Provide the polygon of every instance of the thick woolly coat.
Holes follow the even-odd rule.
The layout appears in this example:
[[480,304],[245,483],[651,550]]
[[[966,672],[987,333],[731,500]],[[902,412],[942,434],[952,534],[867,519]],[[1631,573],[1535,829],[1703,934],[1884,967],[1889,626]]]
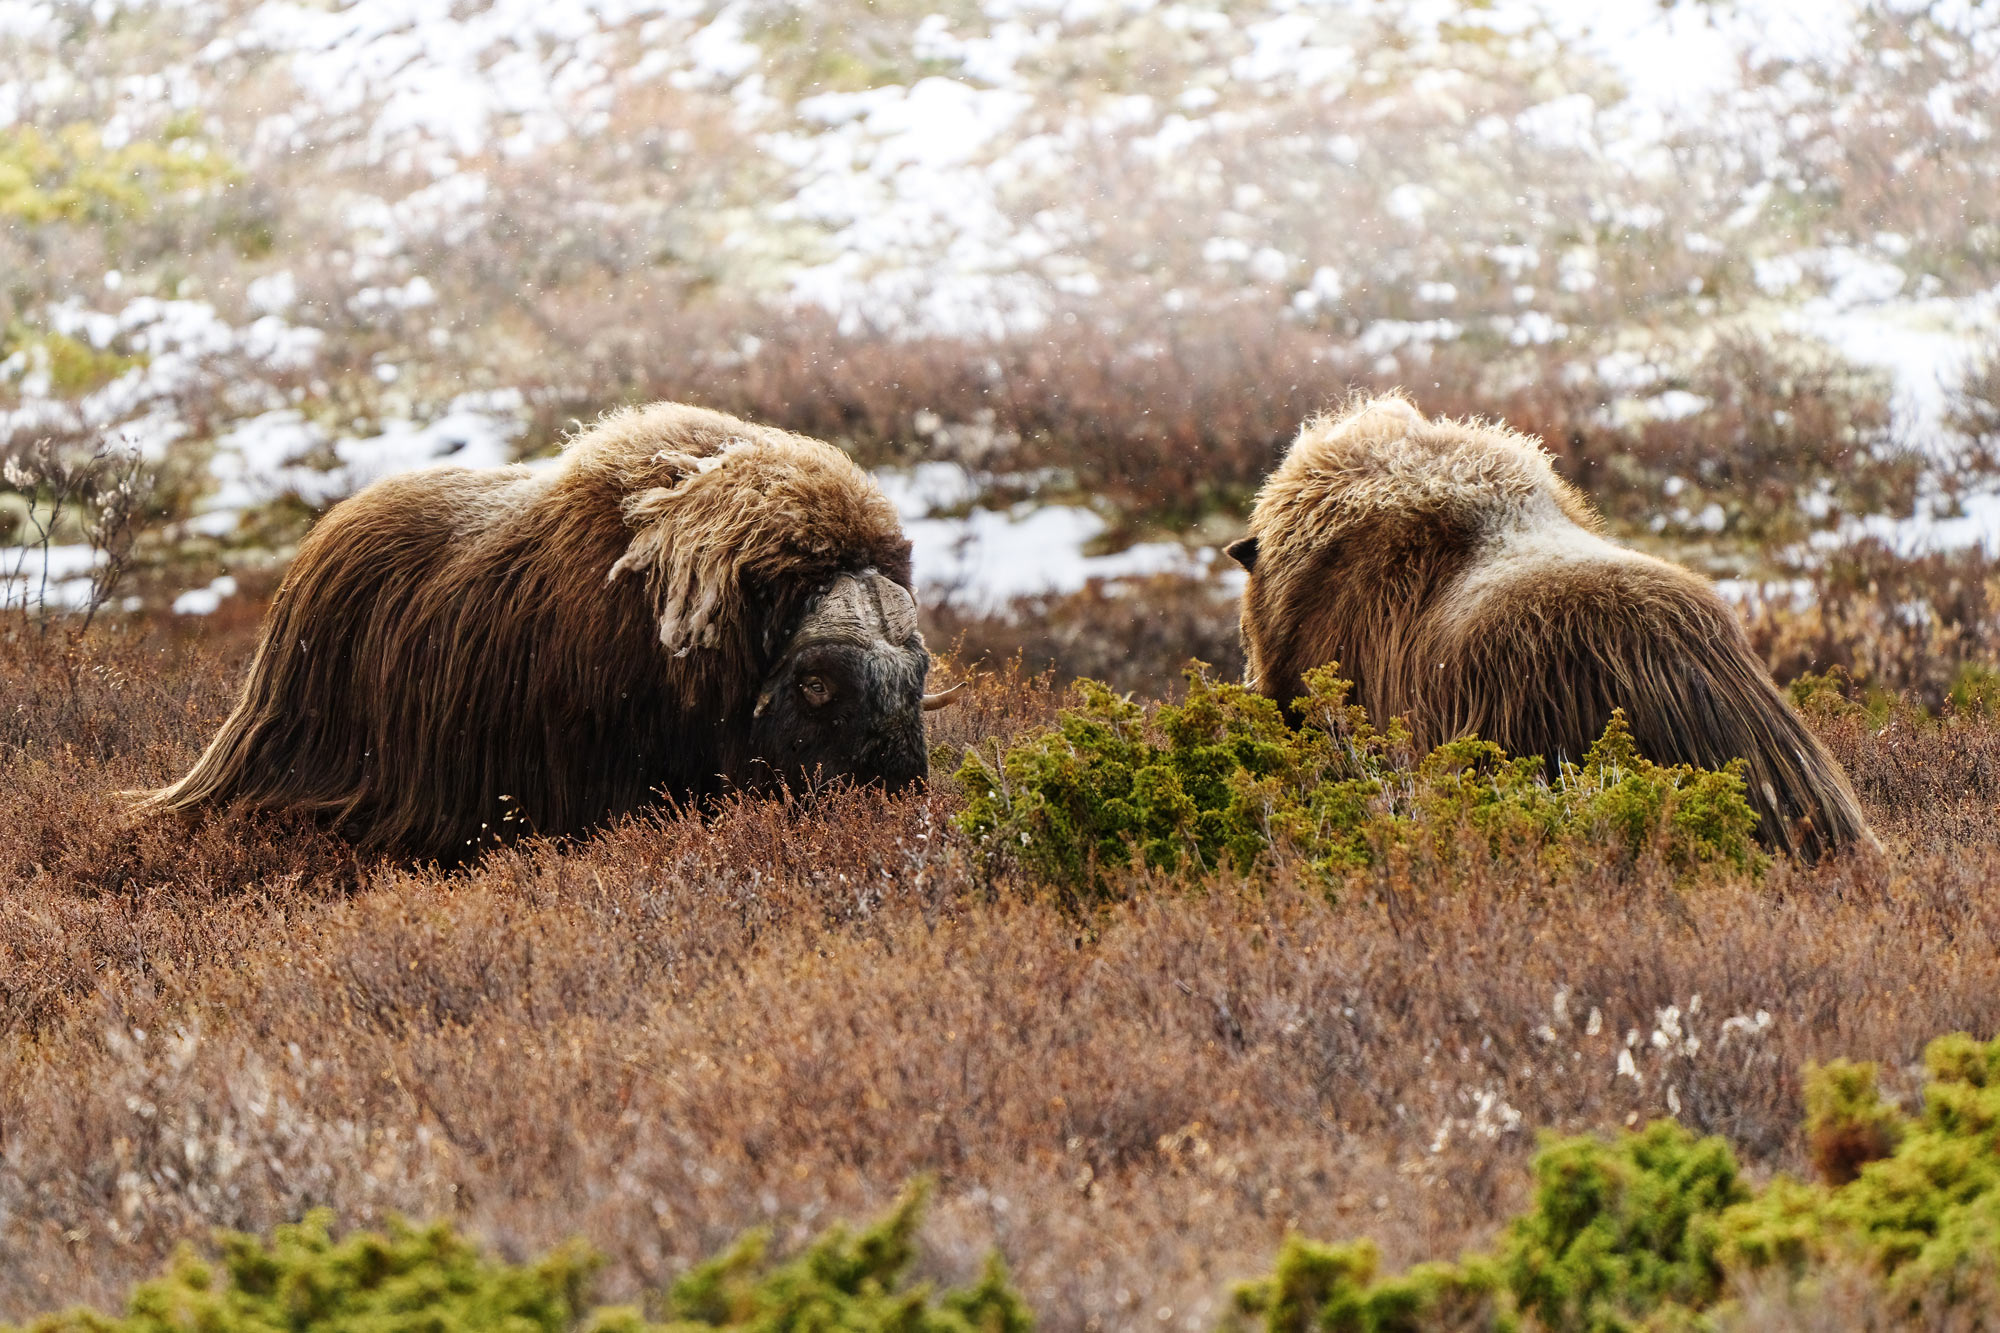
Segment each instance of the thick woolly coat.
[[1718,767],[1740,757],[1765,843],[1808,858],[1873,837],[1841,768],[1776,689],[1736,617],[1708,583],[1689,571],[1609,542],[1586,500],[1558,477],[1539,442],[1495,425],[1427,420],[1407,401],[1391,396],[1309,422],[1259,495],[1239,557],[1252,567],[1243,598],[1242,619],[1250,682],[1284,704],[1302,695],[1305,670],[1337,661],[1371,716],[1407,718],[1417,745],[1428,747],[1467,733],[1555,762],[1580,759],[1617,707],[1624,709],[1640,752],[1658,762]]
[[658,797],[693,798],[745,779],[751,721],[759,687],[809,603],[841,574],[872,568],[908,589],[911,551],[892,506],[865,472],[833,446],[700,409],[664,403],[615,413],[572,441],[553,468],[437,468],[381,481],[335,507],[309,533],[275,597],[240,702],[190,773],[148,799],[158,809],[234,804],[315,813],[366,846],[453,858],[512,832],[578,833]]

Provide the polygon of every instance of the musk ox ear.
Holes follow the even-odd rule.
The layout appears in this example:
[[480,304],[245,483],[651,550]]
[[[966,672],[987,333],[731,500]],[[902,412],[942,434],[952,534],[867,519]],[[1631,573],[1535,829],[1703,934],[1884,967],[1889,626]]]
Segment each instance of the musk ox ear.
[[1224,549],[1224,553],[1247,571],[1255,572],[1259,546],[1258,538],[1254,535],[1248,535],[1229,544]]

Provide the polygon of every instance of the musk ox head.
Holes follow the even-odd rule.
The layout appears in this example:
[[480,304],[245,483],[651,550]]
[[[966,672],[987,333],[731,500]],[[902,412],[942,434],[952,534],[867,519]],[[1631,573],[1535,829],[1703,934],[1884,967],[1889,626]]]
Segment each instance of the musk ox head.
[[621,506],[633,537],[609,575],[614,582],[628,570],[642,570],[671,662],[697,679],[722,677],[720,693],[743,701],[726,709],[747,726],[747,746],[724,775],[743,786],[808,789],[841,779],[903,788],[928,771],[922,712],[950,698],[923,692],[929,664],[910,587],[909,545],[890,503],[871,479],[836,448],[774,431],[692,442],[704,452],[661,450],[645,461],[667,484],[631,489]]
[[944,705],[950,694],[925,695],[930,659],[917,625],[917,608],[908,589],[872,569],[840,576],[812,601],[758,693],[751,732],[752,764],[772,781],[802,789],[839,779],[881,783],[893,790],[921,781],[929,766],[922,711]]

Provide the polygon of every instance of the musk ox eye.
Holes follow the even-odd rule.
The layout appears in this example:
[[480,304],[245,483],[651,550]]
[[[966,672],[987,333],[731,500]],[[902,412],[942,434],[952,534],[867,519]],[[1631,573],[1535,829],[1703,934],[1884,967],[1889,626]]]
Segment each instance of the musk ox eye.
[[815,707],[823,705],[832,697],[832,691],[823,677],[815,674],[806,676],[799,682],[799,687],[807,702]]

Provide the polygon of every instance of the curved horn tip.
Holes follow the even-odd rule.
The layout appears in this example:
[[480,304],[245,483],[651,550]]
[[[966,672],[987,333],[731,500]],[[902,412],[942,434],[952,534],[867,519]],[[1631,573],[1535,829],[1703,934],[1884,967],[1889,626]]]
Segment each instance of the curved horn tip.
[[922,707],[924,711],[934,711],[949,706],[966,686],[967,682],[963,680],[941,692],[925,694],[922,699]]

